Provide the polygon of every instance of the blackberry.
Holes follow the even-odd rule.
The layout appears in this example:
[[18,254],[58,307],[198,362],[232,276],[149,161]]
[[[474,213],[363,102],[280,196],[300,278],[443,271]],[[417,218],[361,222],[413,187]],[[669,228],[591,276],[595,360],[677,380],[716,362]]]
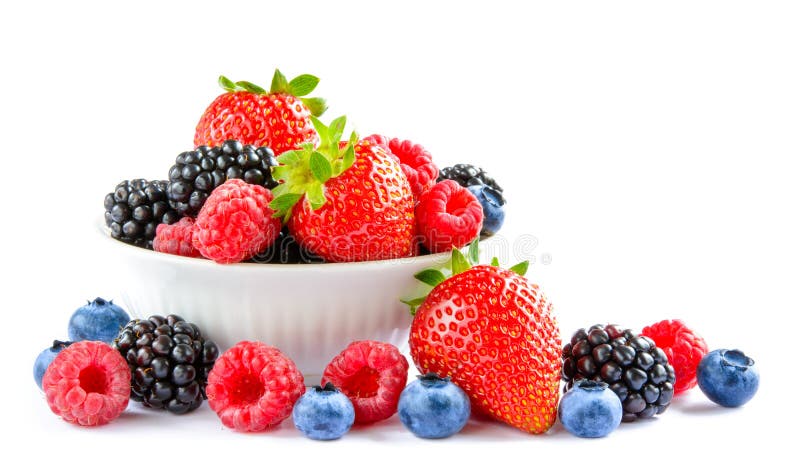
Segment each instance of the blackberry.
[[629,422],[663,413],[669,405],[674,394],[675,374],[673,366],[669,364],[666,354],[648,337],[638,335],[629,329],[622,330],[618,325],[595,325],[587,329],[579,329],[572,337],[570,342],[564,346],[562,353],[563,363],[562,378],[566,383],[564,390],[568,390],[577,382],[582,379],[606,382],[611,390],[615,392],[621,401],[623,409],[623,421]]
[[463,187],[467,187],[477,185],[485,185],[491,187],[500,194],[501,204],[505,204],[506,200],[503,196],[503,190],[492,177],[481,168],[470,164],[457,164],[451,167],[446,167],[440,170],[437,182],[447,179],[453,180]]
[[310,251],[302,248],[290,233],[285,225],[275,242],[273,243],[262,252],[251,258],[249,262],[261,264],[301,264],[324,263],[324,259]]
[[161,316],[154,315],[145,320],[137,319],[129,322],[120,332],[112,344],[126,360],[131,370],[131,399],[142,403],[146,406],[158,409],[165,409],[176,414],[182,414],[198,408],[206,398],[205,391],[208,375],[219,354],[218,347],[214,342],[204,339],[197,326],[176,315]]
[[195,217],[211,192],[229,179],[241,179],[250,184],[260,185],[272,190],[277,184],[271,173],[271,167],[279,165],[273,152],[269,147],[255,147],[251,145],[243,145],[237,140],[226,140],[222,145],[213,147],[201,146],[192,151],[182,152],[176,158],[175,163],[169,171],[169,184],[167,188],[167,196],[172,207],[182,216]]
[[171,208],[166,195],[168,181],[150,181],[143,179],[125,180],[118,184],[113,192],[106,195],[104,200],[106,225],[110,228],[112,237],[126,243],[151,249],[157,226],[162,223],[171,224],[177,222],[180,218],[175,210]]

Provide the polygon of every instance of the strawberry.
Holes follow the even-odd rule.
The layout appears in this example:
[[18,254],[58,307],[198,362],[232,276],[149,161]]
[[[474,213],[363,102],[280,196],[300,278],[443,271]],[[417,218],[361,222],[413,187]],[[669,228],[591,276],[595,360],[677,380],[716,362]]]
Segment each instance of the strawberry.
[[283,182],[272,191],[277,196],[270,206],[288,222],[288,229],[302,247],[331,262],[365,261],[406,257],[415,254],[414,234],[415,228],[413,193],[399,163],[381,148],[352,134],[348,142],[340,142],[346,121],[343,116],[334,120],[329,128],[315,118],[311,119],[320,138],[320,145],[315,149],[312,144],[303,144],[300,150],[286,152],[278,158],[280,166],[273,168],[273,178]]
[[452,263],[454,275],[447,280],[439,271],[425,270],[416,277],[436,287],[424,298],[406,302],[418,306],[411,327],[409,342],[411,357],[421,373],[435,373],[443,377],[449,376],[470,398],[473,409],[525,431],[536,434],[546,432],[555,421],[559,396],[561,339],[552,307],[538,287],[521,275],[527,268],[527,262],[509,269],[482,265],[471,267],[459,250],[454,249]]
[[320,98],[300,98],[313,91],[320,79],[311,75],[301,75],[290,81],[276,68],[269,92],[252,83],[244,81],[234,82],[223,76],[219,76],[219,85],[227,91],[216,98],[203,113],[197,126],[194,141],[196,147],[203,145],[214,147],[230,139],[241,141],[242,145],[266,146],[271,148],[276,155],[288,150],[295,149],[305,142],[316,142],[317,135],[310,120],[311,116],[320,116],[326,109],[325,101]]

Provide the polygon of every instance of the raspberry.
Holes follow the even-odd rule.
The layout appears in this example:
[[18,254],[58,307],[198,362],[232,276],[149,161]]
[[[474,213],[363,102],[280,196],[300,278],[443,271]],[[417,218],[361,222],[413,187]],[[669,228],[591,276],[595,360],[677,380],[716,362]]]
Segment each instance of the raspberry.
[[697,384],[696,371],[701,360],[709,351],[704,339],[691,330],[681,320],[664,320],[643,328],[642,335],[649,337],[664,351],[670,364],[674,367],[676,376],[675,391],[676,395],[684,392],[692,388]]
[[422,238],[423,245],[433,253],[447,251],[454,247],[462,247],[478,237],[482,227],[484,215],[482,206],[475,196],[466,188],[451,180],[444,180],[436,184],[428,191],[421,196],[415,210],[418,231]]
[[327,365],[321,381],[323,386],[330,382],[338,388],[352,401],[355,411],[355,423],[371,423],[391,417],[397,410],[400,395],[406,384],[409,365],[406,359],[394,345],[376,341],[354,341]]
[[95,426],[105,424],[115,419],[126,409],[129,399],[131,374],[125,359],[109,345],[99,341],[82,341],[73,344],[59,353],[48,368],[43,379],[43,387],[48,404],[53,412],[68,422],[84,426]]
[[281,228],[281,221],[273,216],[273,210],[268,207],[273,198],[272,193],[262,186],[247,183],[239,179],[231,179],[215,189],[208,198],[201,209],[196,220],[192,243],[202,256],[220,263],[234,263],[250,258],[266,249],[279,235]]
[[439,170],[433,161],[430,153],[423,147],[408,140],[401,140],[397,138],[390,139],[384,136],[374,134],[364,139],[374,144],[383,147],[389,154],[394,156],[399,162],[402,170],[408,180],[415,200],[419,200],[420,196],[434,185],[439,175]]
[[259,342],[241,341],[225,352],[216,362],[209,374],[206,392],[210,406],[218,415],[224,425],[241,432],[256,432],[263,431],[278,424],[290,415],[295,403],[305,391],[303,376],[296,367],[294,362],[277,349]]
[[195,227],[193,218],[185,217],[178,222],[172,225],[164,224],[159,224],[156,229],[156,235],[153,241],[153,249],[158,252],[167,253],[181,256],[192,257],[201,257],[200,253],[192,244],[192,237]]

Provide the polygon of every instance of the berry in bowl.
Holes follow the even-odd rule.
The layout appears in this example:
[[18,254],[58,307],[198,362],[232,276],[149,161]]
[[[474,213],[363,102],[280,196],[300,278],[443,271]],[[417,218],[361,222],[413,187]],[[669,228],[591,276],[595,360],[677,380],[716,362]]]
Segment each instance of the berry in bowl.
[[[222,351],[243,340],[259,341],[274,346],[293,359],[309,385],[318,383],[327,362],[354,340],[378,340],[406,349],[412,316],[401,300],[419,297],[421,287],[414,274],[448,265],[452,247],[462,248],[479,237],[484,223],[482,204],[466,187],[452,180],[435,181],[441,176],[429,153],[417,144],[375,135],[361,140],[354,132],[343,141],[344,116],[325,125],[309,112],[304,116],[313,132],[302,142],[276,156],[269,146],[283,145],[269,141],[255,142],[245,136],[211,130],[197,135],[223,136],[221,142],[202,140],[194,150],[178,154],[166,180],[130,180],[121,182],[105,199],[105,222],[98,228],[109,254],[123,266],[121,300],[134,318],[146,318],[152,315],[179,315],[197,325]],[[249,95],[251,91],[235,90],[226,94]],[[212,105],[207,112],[221,112]]]

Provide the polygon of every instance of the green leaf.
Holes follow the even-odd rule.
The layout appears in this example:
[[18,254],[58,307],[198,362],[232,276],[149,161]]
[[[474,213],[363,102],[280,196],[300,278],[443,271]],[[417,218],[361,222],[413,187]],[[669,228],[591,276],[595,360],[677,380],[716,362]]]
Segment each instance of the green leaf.
[[[278,162],[284,165],[289,166],[293,165],[300,161],[302,154],[300,151],[294,150],[290,150],[283,153],[277,158]],[[273,168],[273,172],[276,168]]]
[[236,88],[236,84],[226,77],[222,75],[220,75],[218,80],[218,84],[224,89],[227,91],[231,92],[236,91],[237,87]]
[[247,81],[239,81],[235,83],[237,87],[249,92],[257,94],[266,94],[266,90],[265,90],[259,86]]
[[270,89],[270,93],[289,93],[290,91],[289,84],[285,76],[277,69],[276,69],[273,77]]
[[[499,260],[497,257],[493,257],[491,261],[491,266],[498,267],[500,266]],[[274,174],[274,169],[273,172]]]
[[338,149],[338,145],[340,141],[343,134],[346,123],[346,116],[340,116],[332,121],[329,126],[329,136],[331,144],[336,146],[336,149]]
[[508,269],[510,270],[521,276],[525,276],[529,267],[529,261],[526,260],[515,265]]
[[346,148],[342,158],[342,166],[341,170],[339,174],[343,173],[353,165],[355,161],[355,151],[353,145],[348,145],[348,147]]
[[477,265],[479,262],[479,238],[480,237],[476,238],[470,243],[468,253],[468,258],[472,265]]
[[348,141],[348,145],[355,146],[355,145],[358,141],[359,137],[356,131],[352,131],[350,137]]
[[401,300],[401,302],[409,306],[411,315],[415,315],[417,308],[418,307],[425,301],[426,297],[421,297],[417,298],[408,300]]
[[304,74],[292,79],[289,83],[289,90],[291,94],[297,97],[305,96],[314,90],[319,82],[319,78],[308,74]]
[[415,278],[420,281],[430,286],[435,287],[446,279],[446,278],[442,272],[434,269],[426,269],[415,274]]
[[314,211],[322,207],[326,203],[326,199],[324,195],[323,186],[322,184],[312,184],[307,188],[306,197]]
[[311,171],[315,179],[321,183],[325,183],[332,175],[332,168],[330,163],[326,157],[319,152],[316,151],[311,154],[310,161],[310,165]]
[[288,212],[300,199],[303,196],[300,194],[291,193],[287,193],[279,196],[272,200],[269,207],[274,210],[281,214]]
[[466,271],[471,268],[471,264],[460,250],[454,247],[452,251],[451,268],[452,274],[456,275]]
[[316,97],[318,98],[300,98],[301,102],[307,107],[313,116],[319,117],[326,111],[328,107],[325,99]]

